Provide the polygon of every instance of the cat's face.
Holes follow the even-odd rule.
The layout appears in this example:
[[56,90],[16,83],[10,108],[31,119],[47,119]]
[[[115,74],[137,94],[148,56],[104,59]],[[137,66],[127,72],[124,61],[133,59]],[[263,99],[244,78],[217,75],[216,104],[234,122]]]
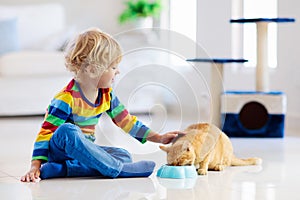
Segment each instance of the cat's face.
[[176,143],[169,147],[164,146],[160,146],[160,147],[163,151],[167,152],[167,163],[168,165],[177,166],[194,165],[194,163],[196,156],[193,147],[189,143],[183,142],[185,143]]

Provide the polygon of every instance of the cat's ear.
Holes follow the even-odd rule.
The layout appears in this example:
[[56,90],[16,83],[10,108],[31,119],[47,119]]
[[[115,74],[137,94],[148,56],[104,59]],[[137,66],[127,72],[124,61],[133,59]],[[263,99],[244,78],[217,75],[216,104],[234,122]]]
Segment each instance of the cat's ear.
[[160,145],[159,148],[164,151],[167,152],[169,151],[169,148],[166,146],[164,146]]
[[186,141],[183,143],[183,150],[190,151],[191,151],[192,147],[192,144],[190,142]]

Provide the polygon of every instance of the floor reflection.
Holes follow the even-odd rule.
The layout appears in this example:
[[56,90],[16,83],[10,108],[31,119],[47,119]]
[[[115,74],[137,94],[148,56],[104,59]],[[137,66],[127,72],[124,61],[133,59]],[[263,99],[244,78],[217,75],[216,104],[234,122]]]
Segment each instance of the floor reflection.
[[143,178],[121,179],[107,179],[85,178],[70,178],[66,179],[54,179],[50,180],[42,181],[38,183],[24,183],[30,190],[32,195],[32,199],[47,199],[51,197],[51,199],[86,199],[88,194],[94,194],[92,195],[88,195],[88,197],[94,196],[96,200],[97,199],[105,199],[114,200],[127,199],[132,196],[146,196],[150,194],[155,194],[155,189],[154,184],[150,178]]
[[222,171],[221,172],[209,171],[208,175],[204,176],[199,176],[195,179],[169,179],[156,177],[160,186],[164,188],[165,192],[164,199],[182,199],[197,200],[201,197],[207,199],[235,199],[239,200],[245,198],[250,200],[256,193],[256,183],[251,181],[243,184],[238,183],[239,188],[235,187],[239,179],[238,177],[241,177],[245,174],[249,175],[250,174],[256,175],[262,172],[262,166],[248,166],[244,167],[229,167]]

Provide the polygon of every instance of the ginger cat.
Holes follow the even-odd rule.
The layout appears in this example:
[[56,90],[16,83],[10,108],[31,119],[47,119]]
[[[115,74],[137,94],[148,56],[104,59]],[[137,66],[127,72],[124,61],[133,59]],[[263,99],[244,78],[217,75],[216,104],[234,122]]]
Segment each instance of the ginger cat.
[[237,166],[254,165],[261,164],[262,160],[260,158],[256,158],[240,159],[235,157],[233,153],[233,147],[231,142],[227,135],[214,125],[206,123],[200,123],[191,125],[185,130],[186,134],[181,135],[174,140],[171,146],[159,146],[163,151],[167,152],[167,161],[168,165],[178,166],[191,165],[195,165],[196,168],[199,175],[206,175],[209,170],[221,171],[227,166]]

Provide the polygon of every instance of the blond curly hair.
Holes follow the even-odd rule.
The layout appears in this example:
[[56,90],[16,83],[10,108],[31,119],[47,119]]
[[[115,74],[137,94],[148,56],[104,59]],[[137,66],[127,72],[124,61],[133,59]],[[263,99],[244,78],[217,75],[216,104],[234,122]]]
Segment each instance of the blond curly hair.
[[65,56],[65,64],[67,69],[77,75],[80,70],[83,70],[88,73],[92,77],[97,77],[105,70],[113,64],[117,64],[121,61],[122,55],[122,51],[119,43],[108,34],[103,32],[97,28],[91,28],[78,35],[75,39],[70,42],[66,49]]

